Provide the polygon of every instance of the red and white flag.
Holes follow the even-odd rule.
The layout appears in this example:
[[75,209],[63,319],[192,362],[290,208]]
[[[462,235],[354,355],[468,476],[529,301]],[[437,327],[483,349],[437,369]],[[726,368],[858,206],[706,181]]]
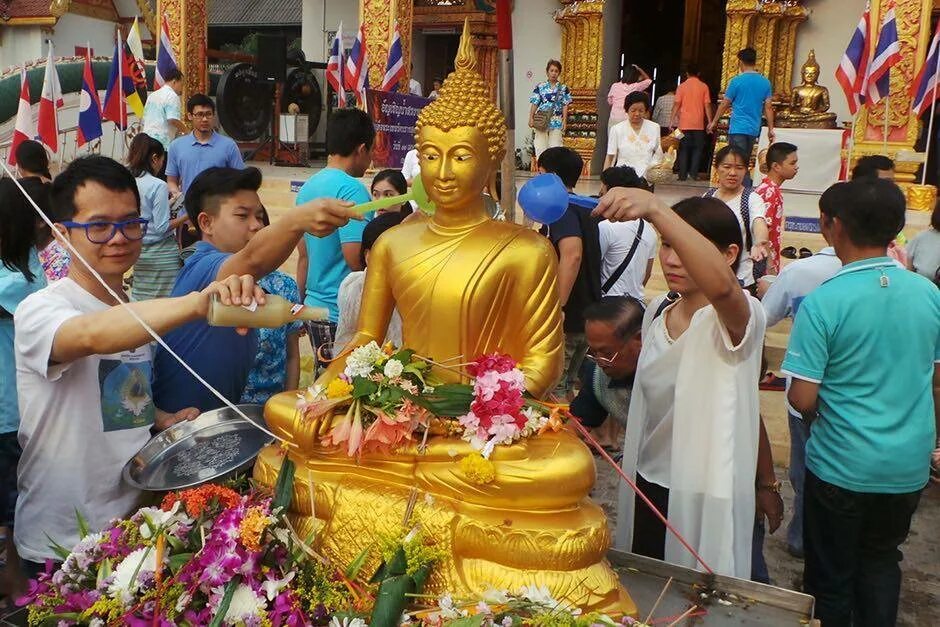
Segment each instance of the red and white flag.
[[365,100],[365,91],[369,88],[368,81],[368,62],[364,28],[364,25],[360,25],[357,36],[346,60],[346,87],[356,94],[357,101],[361,106]]
[[337,94],[337,107],[342,108],[346,106],[345,81],[345,73],[344,52],[342,40],[342,23],[341,21],[332,44],[326,70],[326,77],[328,82]]
[[32,117],[29,87],[25,65],[21,71],[21,89],[12,141],[8,154],[7,161],[10,166],[16,166],[16,161],[15,152],[19,145],[26,140],[31,140],[36,136],[36,132]]
[[403,61],[403,51],[398,22],[394,22],[394,28],[388,54],[386,69],[381,89],[383,91],[398,91],[399,83],[405,72]]
[[56,153],[58,149],[59,132],[57,112],[64,104],[61,88],[54,60],[52,46],[50,42],[41,97],[39,106],[38,125],[38,133],[39,139],[51,152]]

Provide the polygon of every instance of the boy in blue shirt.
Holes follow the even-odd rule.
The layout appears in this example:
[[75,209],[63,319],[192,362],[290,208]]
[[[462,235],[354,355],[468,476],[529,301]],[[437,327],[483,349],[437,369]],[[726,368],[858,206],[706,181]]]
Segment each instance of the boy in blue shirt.
[[[367,221],[357,221],[348,223],[326,237],[305,236],[298,247],[297,281],[305,305],[327,308],[329,312],[329,322],[311,322],[308,326],[311,343],[318,361],[330,358],[339,313],[337,299],[340,284],[350,272],[363,270],[360,254],[362,235]],[[358,179],[363,176],[371,163],[375,131],[371,119],[364,111],[357,109],[337,109],[330,115],[327,130],[328,166],[308,179],[298,193],[296,203],[301,204],[315,198],[334,198],[359,204],[371,200],[368,190]]]
[[[728,131],[728,144],[738,147],[742,152],[750,157],[754,146],[759,136],[762,123],[762,111],[767,121],[769,143],[775,142],[774,117],[772,106],[772,87],[770,81],[756,70],[757,52],[748,46],[737,53],[740,74],[731,79],[714,117],[708,128],[709,133],[714,133],[718,122],[730,108],[731,112]],[[749,168],[745,178],[745,187],[751,188],[752,184]]]
[[[194,219],[201,238],[194,252],[185,262],[170,294],[177,296],[200,290],[210,283],[234,275],[262,278],[284,263],[302,236],[311,233],[319,237],[328,236],[354,216],[349,210],[350,204],[330,199],[318,199],[294,208],[268,227],[263,228],[264,209],[257,192],[262,182],[261,172],[256,168],[237,169],[216,167],[207,169],[196,177],[186,194],[186,205]],[[257,352],[257,335],[254,330],[242,335],[232,328],[212,327],[204,320],[195,320],[164,335],[165,342],[209,383],[235,404],[239,401]],[[156,406],[166,411],[174,411],[191,406],[205,412],[223,404],[160,346],[155,356],[153,389]]]
[[905,540],[923,488],[928,480],[930,459],[940,418],[935,401],[940,393],[940,292],[929,280],[898,267],[885,253],[888,245],[905,224],[905,197],[895,183],[875,177],[835,184],[820,198],[821,228],[845,266],[804,299],[798,311],[782,370],[793,378],[787,400],[812,424],[807,444],[804,507],[805,591],[816,597],[816,616],[825,625],[895,625],[900,584],[900,546]]

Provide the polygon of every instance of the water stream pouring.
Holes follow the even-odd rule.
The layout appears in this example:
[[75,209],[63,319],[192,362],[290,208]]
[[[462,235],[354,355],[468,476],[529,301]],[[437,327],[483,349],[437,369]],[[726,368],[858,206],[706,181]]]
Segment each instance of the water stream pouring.
[[354,206],[352,210],[358,213],[362,214],[403,204],[404,202],[414,201],[422,211],[430,215],[434,213],[436,209],[435,204],[430,200],[424,187],[423,181],[421,176],[417,176],[413,181],[411,191],[405,194],[389,197],[380,198]]

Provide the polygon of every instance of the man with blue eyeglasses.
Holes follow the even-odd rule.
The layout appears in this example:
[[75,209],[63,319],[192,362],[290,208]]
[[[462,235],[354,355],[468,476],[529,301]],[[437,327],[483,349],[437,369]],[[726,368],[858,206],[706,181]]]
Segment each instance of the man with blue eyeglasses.
[[[21,417],[18,439],[23,451],[19,465],[15,541],[27,575],[35,577],[46,559],[57,559],[49,539],[69,548],[79,541],[74,514],[78,510],[93,528],[101,528],[111,519],[126,515],[137,503],[141,494],[121,481],[120,468],[150,438],[152,432],[199,414],[193,407],[167,414],[155,406],[151,391],[151,337],[130,313],[130,308],[160,335],[191,320],[205,318],[210,298],[215,294],[228,303],[264,297],[251,278],[233,276],[182,297],[139,302],[123,307],[118,301],[127,301],[122,278],[138,259],[148,222],[140,217],[137,184],[128,170],[107,157],[94,156],[77,159],[56,178],[51,193],[58,233],[75,249],[69,275],[26,298],[15,311],[17,384]],[[99,283],[96,273],[110,289]]]

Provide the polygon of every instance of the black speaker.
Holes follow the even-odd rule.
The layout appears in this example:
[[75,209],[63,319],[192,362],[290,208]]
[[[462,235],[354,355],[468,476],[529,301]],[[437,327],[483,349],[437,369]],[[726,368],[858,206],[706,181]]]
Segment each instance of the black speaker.
[[267,34],[258,33],[257,71],[261,80],[282,82],[286,81],[287,57],[287,42],[285,33]]

